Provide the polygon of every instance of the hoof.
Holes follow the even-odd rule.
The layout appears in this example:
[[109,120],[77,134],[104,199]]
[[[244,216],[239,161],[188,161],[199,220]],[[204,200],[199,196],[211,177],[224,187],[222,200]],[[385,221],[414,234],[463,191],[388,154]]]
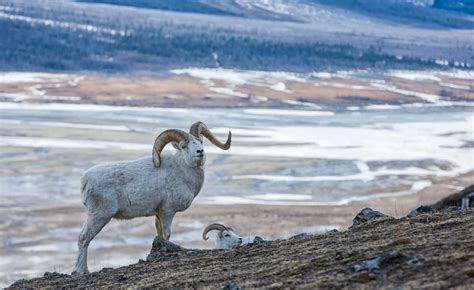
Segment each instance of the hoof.
[[80,272],[75,270],[71,272],[71,275],[76,276],[78,275],[89,274],[89,271],[87,270],[83,272]]

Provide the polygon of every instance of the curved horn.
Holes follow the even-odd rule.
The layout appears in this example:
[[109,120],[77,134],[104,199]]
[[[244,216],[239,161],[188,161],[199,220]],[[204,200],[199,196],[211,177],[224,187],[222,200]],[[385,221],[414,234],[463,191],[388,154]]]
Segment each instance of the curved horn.
[[202,236],[202,237],[204,240],[208,240],[208,239],[207,235],[209,231],[214,230],[218,230],[222,232],[222,231],[227,230],[227,227],[221,224],[215,223],[208,225],[204,230]]
[[194,123],[190,128],[190,134],[200,139],[202,139],[201,135],[205,137],[213,144],[219,148],[224,150],[228,150],[230,148],[231,142],[231,131],[229,131],[226,143],[221,143],[212,133],[203,122],[197,121],[199,122]]
[[155,140],[152,153],[154,166],[157,168],[159,167],[161,162],[160,157],[161,152],[165,146],[169,143],[173,141],[179,142],[188,139],[188,133],[185,132],[181,130],[173,129],[169,129],[164,131],[163,131]]

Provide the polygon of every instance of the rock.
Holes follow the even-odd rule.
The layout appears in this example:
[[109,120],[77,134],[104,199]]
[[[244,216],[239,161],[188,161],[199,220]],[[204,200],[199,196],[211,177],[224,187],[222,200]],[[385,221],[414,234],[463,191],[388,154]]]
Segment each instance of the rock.
[[147,261],[151,261],[159,259],[165,256],[170,256],[183,252],[183,253],[187,251],[187,249],[175,244],[160,237],[155,237],[154,242],[153,240],[152,248],[146,259]]
[[350,267],[350,271],[354,272],[358,272],[366,270],[370,271],[374,269],[379,268],[381,265],[389,263],[395,260],[400,258],[404,258],[405,257],[398,252],[392,250],[387,253],[369,260],[365,262],[357,264],[355,264]]
[[408,217],[414,217],[420,214],[424,213],[433,212],[433,209],[429,206],[421,206],[416,209],[411,211],[410,212],[407,216]]
[[224,287],[223,286],[223,290],[238,290],[240,289],[236,283],[235,282],[231,282],[228,284]]
[[190,249],[192,250],[187,250],[186,254],[188,255],[192,255],[200,253],[206,252],[209,250],[195,249]]
[[55,272],[45,272],[43,276],[44,277],[52,278],[55,277],[61,277],[68,276],[67,274],[63,274]]
[[302,234],[298,234],[289,238],[289,240],[299,240],[308,236],[308,234],[306,233],[300,233]]
[[253,242],[251,243],[260,243],[265,241],[262,237],[258,236],[255,236]]
[[27,280],[25,279],[20,279],[16,281],[9,286],[9,287],[14,288],[21,286],[19,285],[25,282],[27,282]]
[[361,225],[371,220],[388,219],[395,219],[380,212],[373,210],[369,208],[365,208],[360,212],[359,212],[353,220],[353,223],[350,229]]

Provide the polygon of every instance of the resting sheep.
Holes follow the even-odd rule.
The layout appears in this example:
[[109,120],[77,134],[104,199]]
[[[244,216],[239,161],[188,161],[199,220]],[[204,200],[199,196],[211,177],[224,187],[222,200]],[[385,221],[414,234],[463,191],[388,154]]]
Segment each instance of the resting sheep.
[[215,242],[215,249],[230,249],[238,246],[242,244],[242,238],[233,232],[233,229],[217,223],[215,223],[207,226],[204,230],[202,236],[203,240],[209,240],[207,235],[210,231],[214,230],[218,231]]
[[[151,157],[147,157],[131,161],[124,161],[102,164],[93,167],[86,171],[81,180],[82,200],[87,212],[87,218],[78,239],[79,252],[73,273],[87,273],[87,250],[91,241],[112,218],[121,219],[131,219],[136,217],[155,216],[155,224],[157,235],[169,241],[171,230],[171,226],[174,216],[178,212],[186,210],[200,191],[204,181],[204,165],[207,158],[203,148],[202,135],[216,146],[224,150],[229,149],[231,144],[231,132],[229,132],[226,143],[221,143],[202,122],[197,122],[191,126],[189,133],[175,129],[168,129],[161,133],[155,140]],[[161,156],[161,152],[168,143],[172,143],[177,152],[173,155],[165,155]]]

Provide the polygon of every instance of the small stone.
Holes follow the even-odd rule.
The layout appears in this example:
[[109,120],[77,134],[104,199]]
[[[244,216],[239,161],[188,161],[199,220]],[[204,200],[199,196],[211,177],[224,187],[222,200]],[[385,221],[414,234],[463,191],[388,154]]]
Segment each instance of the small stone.
[[302,234],[298,234],[292,237],[291,236],[289,240],[299,240],[306,237],[307,236],[309,235],[306,233],[300,233]]
[[399,253],[399,252],[392,250],[388,252],[376,257],[361,263],[352,265],[350,268],[351,273],[352,272],[358,272],[366,270],[371,271],[374,269],[379,268],[382,264],[387,264],[399,258],[407,258]]
[[255,236],[253,242],[254,243],[260,243],[265,241],[262,237],[258,236]]
[[54,277],[58,277],[67,276],[67,274],[63,274],[55,272],[45,272],[43,276],[44,277],[50,278]]
[[240,289],[236,283],[234,282],[230,282],[230,283],[226,285],[226,286],[221,289],[225,290],[238,290]]
[[429,206],[421,206],[416,209],[411,211],[410,212],[407,216],[408,217],[414,217],[422,213],[426,213],[431,212],[434,210]]

